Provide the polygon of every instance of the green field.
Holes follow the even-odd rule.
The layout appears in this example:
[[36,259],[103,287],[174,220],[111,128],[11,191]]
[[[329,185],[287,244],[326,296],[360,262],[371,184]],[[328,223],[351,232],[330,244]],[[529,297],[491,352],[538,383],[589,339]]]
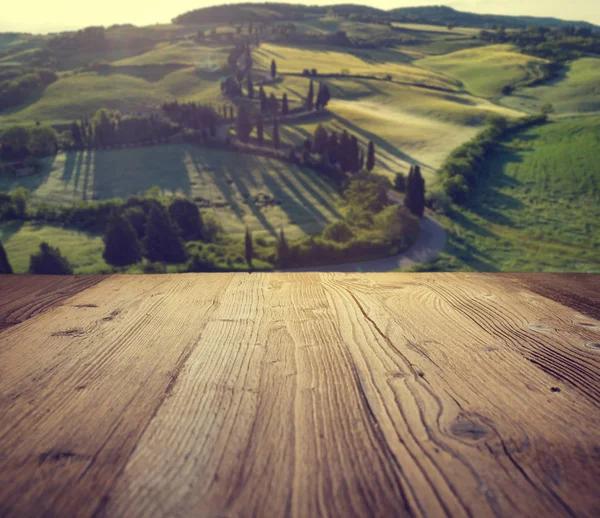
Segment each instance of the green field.
[[83,232],[47,225],[14,221],[10,222],[0,223],[0,240],[4,246],[14,273],[26,273],[29,267],[29,259],[31,254],[39,251],[39,245],[44,241],[60,249],[62,253],[74,267],[74,273],[78,274],[95,273],[108,273],[113,269],[102,260],[104,245],[101,237]]
[[272,159],[217,150],[202,149],[189,145],[170,145],[142,148],[60,154],[45,161],[45,170],[42,174],[14,179],[0,176],[0,191],[9,191],[18,187],[30,189],[32,206],[44,202],[67,204],[80,200],[98,200],[127,197],[143,193],[157,185],[164,195],[183,195],[195,200],[206,214],[212,214],[227,233],[242,234],[246,226],[256,233],[273,236],[282,228],[291,239],[310,233],[316,233],[339,215],[335,207],[339,198],[332,186],[310,170]]
[[219,47],[203,46],[189,40],[172,43],[166,42],[160,43],[150,51],[142,54],[114,62],[113,64],[117,66],[124,65],[130,66],[170,64],[185,64],[205,67],[220,66],[224,65],[229,51],[229,47]]
[[66,124],[84,117],[92,117],[98,109],[103,108],[124,112],[142,109],[155,108],[163,102],[178,99],[182,101],[193,100],[203,102],[222,101],[219,85],[214,78],[207,79],[193,67],[189,67],[173,71],[174,67],[165,65],[162,73],[159,67],[134,67],[130,66],[114,67],[105,72],[85,72],[64,76],[46,89],[41,97],[23,108],[4,111],[0,116],[0,126],[19,123],[32,123],[37,120],[43,121],[48,124]]
[[[284,142],[300,145],[307,138],[312,138],[316,126],[320,123],[330,130],[341,132],[345,130],[357,136],[364,146],[372,139],[377,147],[376,172],[392,177],[398,172],[406,173],[412,164],[419,163],[430,187],[437,182],[436,170],[451,151],[474,136],[483,126],[487,117],[493,114],[514,117],[520,114],[467,94],[458,94],[396,84],[383,81],[373,81],[361,79],[333,79],[326,81],[334,97],[328,107],[328,113],[281,126],[281,135]],[[294,86],[293,91],[306,91],[308,83],[305,78],[294,78],[305,83]],[[286,78],[279,88],[283,91],[290,78]]]
[[600,116],[557,122],[523,132],[502,146],[489,162],[488,168],[477,189],[477,193],[464,208],[456,211],[443,221],[449,233],[449,245],[435,265],[439,270],[472,269],[487,271],[559,271],[600,273],[600,164],[597,153],[600,148]]
[[471,93],[484,97],[492,97],[499,96],[503,87],[507,85],[517,85],[528,82],[540,77],[540,65],[547,62],[546,60],[525,55],[520,53],[511,45],[493,45],[489,46],[455,52],[440,56],[430,57],[417,61],[417,65],[443,73],[463,83],[465,88]]
[[539,112],[541,107],[547,103],[551,103],[554,107],[557,116],[583,114],[600,111],[600,58],[589,58],[579,59],[570,64],[564,74],[559,78],[543,85],[520,89],[510,96],[504,97],[501,102],[508,107],[532,113]]
[[321,74],[336,74],[345,73],[349,75],[369,75],[382,78],[388,74],[392,75],[394,80],[410,83],[419,83],[434,87],[450,89],[457,89],[458,83],[454,80],[436,72],[414,66],[408,63],[408,57],[401,52],[394,50],[343,51],[333,46],[316,46],[304,47],[269,44],[263,44],[253,52],[256,67],[265,70],[269,68],[272,60],[276,59],[278,72],[283,73],[301,73],[305,69],[315,69]]

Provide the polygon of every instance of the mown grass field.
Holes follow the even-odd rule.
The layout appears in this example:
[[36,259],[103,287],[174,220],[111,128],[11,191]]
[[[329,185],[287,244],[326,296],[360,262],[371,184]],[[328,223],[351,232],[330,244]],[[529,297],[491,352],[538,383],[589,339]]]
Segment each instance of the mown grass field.
[[489,162],[488,169],[474,196],[467,205],[442,220],[449,232],[449,245],[433,266],[439,270],[472,269],[487,271],[559,271],[600,273],[600,165],[597,154],[600,147],[600,116],[557,122],[523,132],[502,146]]
[[263,44],[253,52],[256,67],[265,70],[269,68],[272,60],[276,59],[278,72],[283,73],[302,73],[304,69],[316,69],[319,74],[336,74],[345,73],[349,75],[369,75],[382,78],[389,74],[397,81],[412,83],[419,83],[440,88],[457,89],[458,84],[455,80],[433,71],[413,66],[408,63],[409,58],[401,52],[393,50],[374,50],[344,51],[332,46],[318,46],[304,47],[269,44]]
[[587,57],[578,59],[569,65],[565,73],[559,78],[540,86],[524,88],[515,92],[510,96],[505,97],[500,101],[506,106],[532,113],[539,112],[542,106],[547,103],[551,103],[554,107],[556,116],[567,116],[600,112],[600,58]]
[[32,206],[44,202],[67,204],[81,200],[87,201],[117,198],[125,199],[133,195],[142,194],[157,185],[164,196],[183,195],[197,202],[205,214],[214,216],[227,233],[242,234],[247,226],[258,235],[275,236],[281,227],[291,239],[318,232],[338,216],[336,204],[339,199],[334,187],[310,170],[267,158],[216,150],[202,149],[189,145],[170,145],[153,147],[60,154],[46,161],[43,174],[15,179],[0,176],[0,191],[9,191],[17,187],[30,189]]
[[27,273],[29,267],[30,255],[39,251],[39,245],[44,241],[60,249],[62,255],[66,257],[74,267],[74,273],[78,274],[95,273],[110,273],[113,269],[103,261],[102,256],[104,245],[102,237],[87,233],[55,226],[41,224],[13,221],[0,223],[0,240],[3,244],[14,273]]
[[[451,151],[474,136],[481,128],[491,114],[513,117],[518,116],[518,112],[500,107],[485,100],[465,94],[449,93],[379,81],[356,79],[332,79],[326,81],[334,97],[328,106],[328,113],[281,126],[280,130],[283,143],[301,144],[306,138],[311,138],[319,122],[330,130],[341,133],[344,129],[353,134],[365,145],[372,139],[376,145],[377,157],[375,172],[393,177],[397,172],[407,172],[411,165],[419,163],[429,186],[433,186],[437,180],[436,170]],[[295,85],[293,91],[305,92],[308,87],[308,80],[304,78],[293,78],[304,83]],[[284,90],[290,78],[286,77],[279,89]],[[267,136],[272,131],[269,126]]]
[[445,74],[461,82],[470,93],[480,96],[489,98],[499,96],[503,87],[507,85],[518,85],[532,80],[540,76],[539,66],[547,61],[520,53],[511,45],[492,45],[473,49],[463,50],[440,56],[430,57],[416,61],[417,65]]

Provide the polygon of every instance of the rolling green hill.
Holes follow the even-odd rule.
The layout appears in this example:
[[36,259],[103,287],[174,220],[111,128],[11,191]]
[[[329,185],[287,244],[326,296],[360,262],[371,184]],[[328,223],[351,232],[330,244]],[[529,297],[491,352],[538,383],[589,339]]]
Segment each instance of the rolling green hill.
[[489,271],[547,271],[600,272],[600,163],[597,152],[600,147],[600,116],[556,122],[522,132],[506,143],[488,160],[486,172],[473,196],[464,208],[453,212],[444,222],[449,234],[449,245],[433,267],[441,270],[470,269]]
[[551,103],[554,107],[557,116],[566,116],[596,112],[600,112],[600,58],[587,57],[579,59],[569,64],[565,73],[559,78],[551,82],[535,87],[523,88],[515,92],[510,96],[504,97],[501,101],[505,106],[532,113],[539,112],[542,106],[547,103]]
[[476,95],[484,97],[494,97],[500,95],[503,87],[507,85],[516,85],[531,81],[541,76],[540,65],[547,62],[546,60],[525,55],[520,53],[511,45],[494,45],[485,47],[460,51],[440,56],[430,57],[418,61],[414,64],[446,74],[462,82],[467,90]]

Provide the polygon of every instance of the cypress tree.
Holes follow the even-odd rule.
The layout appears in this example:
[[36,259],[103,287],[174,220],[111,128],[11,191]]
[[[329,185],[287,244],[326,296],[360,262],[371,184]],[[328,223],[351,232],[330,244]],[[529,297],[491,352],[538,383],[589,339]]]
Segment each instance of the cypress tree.
[[248,142],[253,126],[251,118],[247,108],[245,104],[242,104],[238,110],[236,121],[236,134],[240,141],[245,143]]
[[313,109],[314,101],[314,89],[313,80],[311,79],[309,84],[309,88],[308,93],[306,100],[306,109],[310,111],[311,110]]
[[406,180],[403,174],[398,172],[395,176],[394,181],[394,189],[400,192],[405,192],[406,186]]
[[114,210],[103,238],[105,246],[103,257],[106,263],[118,267],[124,267],[139,262],[142,258],[141,250],[137,235],[132,226]]
[[363,171],[365,164],[365,159],[364,152],[361,148],[359,156],[359,170]]
[[230,119],[234,120],[234,108],[232,104],[230,107]]
[[183,262],[186,258],[186,252],[178,232],[164,208],[161,204],[155,203],[150,211],[147,222],[144,243],[144,254],[149,260],[154,262],[171,263]]
[[339,162],[343,172],[349,172],[351,165],[350,152],[351,154],[350,145],[351,147],[349,134],[344,129],[339,145],[338,150],[338,154]]
[[284,233],[283,229],[281,229],[279,239],[277,245],[277,262],[279,267],[285,267],[288,263],[290,254],[289,253],[289,249]]
[[330,164],[334,165],[338,162],[339,150],[339,146],[337,134],[333,131],[329,138],[327,147],[327,151],[328,159]]
[[273,115],[277,115],[279,111],[279,104],[276,97],[274,93],[271,93],[271,94],[268,100],[268,109],[269,113]]
[[314,135],[313,142],[314,140],[314,152],[323,155],[327,151],[328,143],[328,136],[326,131],[320,123],[316,129]]
[[248,98],[253,100],[254,96],[254,87],[252,79],[251,73],[248,73],[247,80]]
[[360,169],[360,151],[358,143],[357,137],[353,135],[350,140],[349,148],[350,152],[349,155],[349,170],[353,173],[357,173]]
[[248,265],[250,269],[252,268],[253,250],[253,246],[252,237],[249,229],[246,226],[245,241],[245,257]]
[[8,260],[8,258],[5,250],[3,246],[2,242],[0,242],[0,274],[12,274],[13,272],[12,268]]
[[374,145],[373,141],[369,141],[368,148],[367,156],[366,167],[369,172],[373,170],[375,163],[375,152]]
[[425,203],[425,183],[420,171],[420,166],[416,165],[411,167],[406,183],[406,190],[405,205],[411,212],[419,217],[422,217],[424,213]]
[[81,129],[79,125],[75,120],[71,125],[71,135],[73,139],[75,148],[79,149],[83,148],[83,139]]
[[277,73],[277,68],[275,60],[273,59],[271,63],[271,68],[270,66],[271,73],[271,77],[274,79],[276,77]]
[[261,85],[259,89],[259,93],[260,109],[261,113],[264,114],[267,112],[267,98],[262,85]]
[[264,126],[263,119],[262,115],[259,115],[257,120],[256,129],[257,135],[257,139],[259,146],[262,146],[264,142]]
[[279,128],[279,123],[277,118],[275,118],[273,124],[273,133],[272,138],[273,146],[275,149],[279,149],[280,145]]
[[282,103],[281,110],[281,114],[285,116],[286,115],[289,113],[289,108],[287,95],[285,92],[282,97]]

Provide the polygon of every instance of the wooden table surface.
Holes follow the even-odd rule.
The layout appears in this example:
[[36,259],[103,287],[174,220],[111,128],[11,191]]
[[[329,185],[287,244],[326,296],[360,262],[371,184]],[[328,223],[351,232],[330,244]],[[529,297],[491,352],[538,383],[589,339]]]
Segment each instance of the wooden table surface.
[[244,273],[89,277],[0,276],[0,517],[198,517],[251,516],[270,517],[437,516],[505,517],[600,516],[600,275],[416,274]]

